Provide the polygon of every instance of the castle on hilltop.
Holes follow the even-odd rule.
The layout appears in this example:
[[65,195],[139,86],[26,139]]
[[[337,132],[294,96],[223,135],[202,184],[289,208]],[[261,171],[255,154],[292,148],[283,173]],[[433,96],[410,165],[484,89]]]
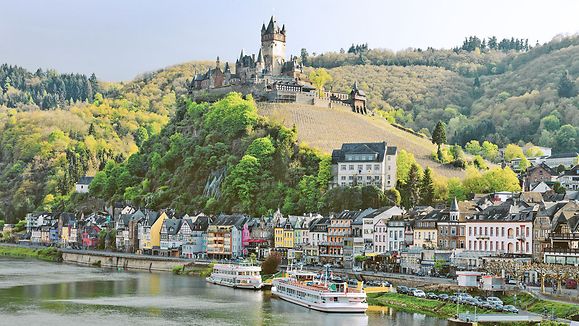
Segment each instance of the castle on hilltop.
[[367,113],[365,93],[358,88],[357,82],[350,93],[324,92],[323,96],[319,95],[304,74],[302,65],[296,56],[290,56],[289,60],[286,60],[286,30],[285,25],[279,26],[273,15],[267,25],[262,24],[261,31],[261,46],[257,55],[253,54],[246,54],[242,50],[235,64],[234,72],[227,61],[223,67],[218,56],[214,68],[209,68],[204,74],[195,74],[189,86],[192,94],[203,92],[218,94],[234,91],[253,94],[256,100],[272,102],[296,103],[330,107],[335,104],[350,106],[354,112]]

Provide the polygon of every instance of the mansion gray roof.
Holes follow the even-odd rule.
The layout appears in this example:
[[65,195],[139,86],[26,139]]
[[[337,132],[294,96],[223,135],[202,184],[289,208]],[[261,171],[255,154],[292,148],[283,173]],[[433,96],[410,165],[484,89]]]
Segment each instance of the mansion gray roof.
[[382,142],[378,143],[344,143],[340,149],[333,150],[332,155],[332,162],[334,163],[341,162],[345,161],[346,155],[351,154],[368,154],[377,155],[376,162],[382,162],[385,155],[392,155],[396,154],[397,148],[395,147],[389,147],[386,142]]

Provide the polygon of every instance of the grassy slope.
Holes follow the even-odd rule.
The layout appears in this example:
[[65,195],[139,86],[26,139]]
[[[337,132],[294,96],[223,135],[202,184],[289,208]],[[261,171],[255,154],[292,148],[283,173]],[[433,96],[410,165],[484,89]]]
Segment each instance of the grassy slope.
[[385,141],[389,144],[394,145],[413,153],[418,163],[424,167],[429,166],[438,174],[447,177],[460,177],[464,176],[464,171],[453,169],[434,162],[429,157],[436,147],[427,139],[420,138],[396,128],[387,123],[383,118],[354,114],[347,108],[335,107],[331,109],[295,104],[260,104],[258,106],[260,114],[264,115],[275,121],[279,122],[290,128],[294,125],[297,127],[299,140],[326,153],[331,153],[332,149],[339,148],[343,142],[374,142]]

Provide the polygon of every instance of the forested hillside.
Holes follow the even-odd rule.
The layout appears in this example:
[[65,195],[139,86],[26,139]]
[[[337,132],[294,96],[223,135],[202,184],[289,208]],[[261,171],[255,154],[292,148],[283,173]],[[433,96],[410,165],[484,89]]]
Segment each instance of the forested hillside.
[[416,130],[431,131],[439,119],[448,124],[449,142],[463,145],[472,139],[489,140],[502,146],[520,142],[552,147],[559,152],[578,149],[579,120],[578,116],[579,100],[577,96],[579,73],[579,36],[554,38],[551,42],[531,48],[520,40],[504,40],[491,47],[485,40],[484,48],[481,39],[468,38],[462,46],[451,50],[409,50],[396,53],[385,50],[363,49],[349,53],[326,53],[315,56],[305,56],[307,62],[316,67],[328,67],[333,80],[329,85],[333,90],[348,91],[354,80],[361,82],[362,88],[368,92],[371,108],[385,111],[398,122]]
[[33,109],[37,107],[43,109],[51,109],[59,107],[63,107],[71,103],[80,102],[87,100],[92,101],[93,97],[99,90],[98,81],[94,74],[88,78],[84,75],[78,74],[60,74],[53,70],[44,71],[39,68],[34,74],[20,67],[3,64],[0,67],[0,106],[5,106],[10,108]]
[[[160,135],[152,138],[142,147],[140,152],[132,156],[123,164],[108,162],[105,169],[97,174],[90,187],[92,194],[110,200],[129,200],[135,204],[155,208],[171,207],[183,212],[204,211],[208,213],[225,212],[241,212],[259,215],[269,213],[279,208],[285,213],[299,214],[330,209],[334,202],[331,196],[324,197],[331,176],[329,156],[303,146],[298,146],[296,132],[260,117],[252,97],[244,100],[238,93],[232,93],[214,104],[198,104],[185,100],[179,103],[176,114]],[[380,205],[384,197],[376,188],[368,188],[365,193],[365,202],[358,205]],[[359,200],[363,196],[350,196],[350,200]]]
[[[357,202],[351,207],[363,207],[354,193],[325,194],[318,178],[323,155],[312,149],[298,146],[295,142],[305,130],[292,131],[258,117],[236,136],[228,135],[228,126],[211,124],[220,106],[188,103],[181,96],[187,94],[187,84],[194,74],[205,72],[212,62],[191,62],[144,74],[127,83],[109,83],[82,75],[39,70],[33,73],[21,68],[4,64],[0,68],[0,217],[12,221],[35,209],[62,209],[70,202],[74,182],[82,175],[103,171],[97,179],[103,187],[94,190],[104,200],[129,199],[141,204],[157,207],[170,206],[185,209],[264,212],[282,206],[285,212],[300,213],[315,207],[328,209],[337,203],[349,203],[351,197]],[[418,49],[394,52],[355,45],[349,52],[323,54],[312,56],[302,53],[308,70],[314,67],[327,67],[333,79],[327,86],[335,91],[348,91],[355,80],[368,95],[370,108],[378,115],[428,135],[440,119],[447,124],[448,143],[465,144],[472,139],[492,141],[500,146],[521,142],[554,147],[556,152],[577,150],[579,146],[579,98],[577,94],[579,71],[579,36],[555,39],[547,44],[531,47],[521,39],[490,40],[469,37],[462,45],[450,50]],[[246,154],[263,155],[249,150],[255,139],[262,139],[255,145],[275,149],[274,159],[285,160],[281,172],[271,168],[265,181],[251,174],[264,167],[250,158],[244,159]],[[436,198],[443,200],[451,193],[464,197],[466,192],[495,189],[497,185],[479,188],[464,186],[456,178],[447,184],[438,184]],[[430,165],[441,175],[453,176],[455,172],[446,173],[437,163],[427,164],[426,151],[430,146],[425,144],[420,152],[414,147],[405,148],[424,166]],[[251,105],[239,98],[228,98],[228,106],[243,108]],[[272,196],[262,196],[256,189],[263,189]],[[257,201],[258,206],[248,207],[251,201]],[[234,198],[233,192],[246,194]]]

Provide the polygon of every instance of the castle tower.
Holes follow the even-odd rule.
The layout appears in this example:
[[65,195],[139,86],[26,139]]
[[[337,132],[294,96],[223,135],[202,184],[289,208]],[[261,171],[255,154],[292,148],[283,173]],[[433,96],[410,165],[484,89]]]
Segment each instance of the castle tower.
[[284,24],[280,29],[274,16],[272,16],[267,26],[262,25],[261,32],[261,50],[264,62],[264,68],[268,70],[273,75],[280,75],[285,61],[286,33]]

